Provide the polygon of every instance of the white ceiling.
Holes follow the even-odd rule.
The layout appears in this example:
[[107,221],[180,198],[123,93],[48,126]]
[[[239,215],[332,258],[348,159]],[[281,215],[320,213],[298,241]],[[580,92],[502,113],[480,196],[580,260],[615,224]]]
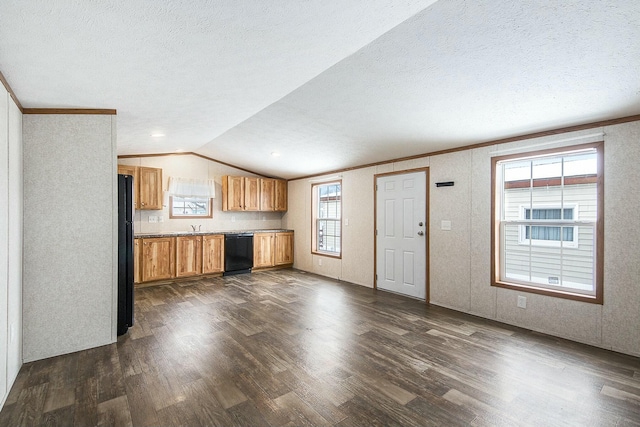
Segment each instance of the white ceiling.
[[[191,151],[267,175],[291,178],[565,126],[640,114],[640,0],[597,1],[427,0],[318,0],[222,1],[188,0],[159,1],[7,0],[0,9],[0,69],[25,108],[114,108],[118,110],[118,154],[144,154]],[[166,137],[150,137],[159,131]]]

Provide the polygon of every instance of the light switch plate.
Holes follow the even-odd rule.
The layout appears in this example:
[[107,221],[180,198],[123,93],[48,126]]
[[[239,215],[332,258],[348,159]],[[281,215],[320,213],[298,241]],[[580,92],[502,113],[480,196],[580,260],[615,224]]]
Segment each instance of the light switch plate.
[[442,220],[441,223],[441,230],[450,231],[452,228],[452,222],[449,220]]
[[157,223],[158,221],[158,217],[156,216],[149,216],[148,219],[149,223]]

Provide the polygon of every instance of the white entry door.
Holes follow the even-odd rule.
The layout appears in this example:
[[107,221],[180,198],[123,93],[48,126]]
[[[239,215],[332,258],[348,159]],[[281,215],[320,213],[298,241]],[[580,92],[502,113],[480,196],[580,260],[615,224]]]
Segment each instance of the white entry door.
[[427,225],[426,186],[426,171],[380,176],[376,178],[376,266],[377,288],[394,292],[421,299],[426,299],[426,229]]

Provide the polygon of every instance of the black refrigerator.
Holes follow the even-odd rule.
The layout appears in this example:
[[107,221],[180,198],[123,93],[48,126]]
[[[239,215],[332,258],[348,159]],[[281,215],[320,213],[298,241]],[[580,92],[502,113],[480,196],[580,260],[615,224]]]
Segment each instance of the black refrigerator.
[[130,326],[134,325],[134,251],[133,216],[134,210],[133,203],[133,176],[118,174],[118,301],[117,324],[117,332],[118,336],[125,334]]

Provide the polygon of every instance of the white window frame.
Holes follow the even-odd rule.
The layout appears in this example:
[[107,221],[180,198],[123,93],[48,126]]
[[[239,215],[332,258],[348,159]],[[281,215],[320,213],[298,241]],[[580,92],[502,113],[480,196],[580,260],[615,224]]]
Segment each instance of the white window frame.
[[[343,195],[342,180],[334,180],[330,181],[312,184],[312,254],[341,258],[342,254],[342,209],[344,200]],[[337,211],[338,217],[320,217],[319,213],[320,205],[319,194],[320,196],[320,187],[334,186],[339,184],[340,188],[340,193],[339,208]],[[319,248],[320,238],[319,233],[321,221],[331,221],[335,223],[338,228],[339,247],[337,251],[331,251]]]
[[[519,205],[520,220],[524,222],[519,228],[519,233],[518,244],[523,245],[528,245],[546,247],[560,247],[562,242],[564,248],[578,248],[578,232],[577,223],[579,219],[579,204],[565,204],[562,208],[560,204],[554,205],[535,205],[531,207],[528,205]],[[526,226],[532,227],[536,226],[569,227],[573,228],[573,240],[550,240],[530,239],[526,238]],[[552,209],[571,209],[573,212],[573,219],[569,220],[527,220],[525,213],[527,209],[535,210]]]

